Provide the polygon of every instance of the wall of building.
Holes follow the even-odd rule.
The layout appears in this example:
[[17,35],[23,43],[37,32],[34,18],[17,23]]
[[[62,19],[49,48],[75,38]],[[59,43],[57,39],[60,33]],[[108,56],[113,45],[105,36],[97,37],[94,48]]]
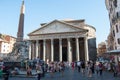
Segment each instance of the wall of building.
[[96,38],[92,38],[88,39],[88,47],[89,59],[94,61],[95,59],[96,61],[97,56],[96,43]]
[[8,35],[1,34],[0,37],[1,41],[0,42],[0,53],[10,53],[12,51],[15,41],[16,43],[16,38],[13,37]]
[[113,34],[110,36],[113,36],[113,41],[110,42],[113,43],[113,50],[117,50],[115,49],[120,50],[120,0],[106,0],[106,6],[108,11],[110,22],[110,32]]

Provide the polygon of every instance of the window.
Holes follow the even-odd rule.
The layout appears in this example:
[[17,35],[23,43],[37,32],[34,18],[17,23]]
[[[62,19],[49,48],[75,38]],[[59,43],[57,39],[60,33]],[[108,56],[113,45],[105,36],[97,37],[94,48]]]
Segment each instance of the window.
[[118,19],[119,17],[119,13],[117,11],[116,15]]
[[114,6],[117,7],[117,0],[114,0]]
[[118,25],[116,25],[116,31],[118,34]]
[[117,49],[116,45],[115,48],[116,49]]
[[120,44],[120,38],[117,39],[118,44]]
[[113,29],[113,35],[115,38],[115,33]]

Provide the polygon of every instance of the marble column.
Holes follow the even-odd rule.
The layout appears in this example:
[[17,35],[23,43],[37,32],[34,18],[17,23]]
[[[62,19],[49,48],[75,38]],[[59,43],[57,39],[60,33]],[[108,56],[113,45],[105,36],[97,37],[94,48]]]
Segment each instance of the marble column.
[[62,61],[62,39],[59,39],[59,61]]
[[38,40],[36,40],[36,59],[39,55],[38,54],[38,47],[39,43],[38,45]]
[[32,59],[36,58],[35,57],[35,44],[36,43],[32,42]]
[[79,41],[77,37],[76,39],[76,55],[77,61],[80,61],[80,57],[79,48]]
[[54,48],[53,50],[54,46],[54,42],[53,44],[54,40],[52,38],[51,40],[51,61],[54,61]]
[[71,62],[72,62],[72,58],[71,45],[70,38],[67,39],[68,43],[68,61]]
[[85,62],[89,61],[89,57],[88,50],[88,42],[87,37],[84,37],[84,41],[85,51]]
[[39,53],[39,57],[41,60],[41,43],[39,43],[39,47],[38,52],[39,50],[38,55]]
[[29,59],[32,59],[31,54],[31,46],[32,46],[30,41],[29,48]]
[[46,40],[43,40],[43,60],[46,61]]

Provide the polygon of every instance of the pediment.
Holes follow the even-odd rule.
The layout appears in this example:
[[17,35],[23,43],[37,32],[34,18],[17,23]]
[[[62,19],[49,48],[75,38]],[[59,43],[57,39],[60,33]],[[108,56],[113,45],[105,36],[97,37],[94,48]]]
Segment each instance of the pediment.
[[72,32],[87,31],[85,29],[79,28],[75,26],[68,24],[67,23],[56,20],[52,21],[52,22],[47,24],[36,30],[30,33],[29,35],[41,34],[45,34],[58,33]]

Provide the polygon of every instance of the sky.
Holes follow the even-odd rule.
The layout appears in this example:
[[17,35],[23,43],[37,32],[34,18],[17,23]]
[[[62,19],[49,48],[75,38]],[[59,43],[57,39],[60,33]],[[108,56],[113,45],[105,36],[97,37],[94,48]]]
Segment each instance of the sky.
[[[81,19],[85,19],[85,23],[94,26],[96,29],[96,42],[97,44],[106,40],[110,30],[110,25],[109,21],[108,12],[105,5],[105,0],[24,0],[25,2],[25,13],[24,30],[24,38],[28,38],[27,34],[28,34],[34,30],[40,27],[40,24],[43,23],[50,22],[56,19],[58,20],[71,19],[79,20]],[[0,0],[0,33],[10,35],[16,37],[17,37],[18,26],[20,13],[21,3],[22,5],[22,0]]]

